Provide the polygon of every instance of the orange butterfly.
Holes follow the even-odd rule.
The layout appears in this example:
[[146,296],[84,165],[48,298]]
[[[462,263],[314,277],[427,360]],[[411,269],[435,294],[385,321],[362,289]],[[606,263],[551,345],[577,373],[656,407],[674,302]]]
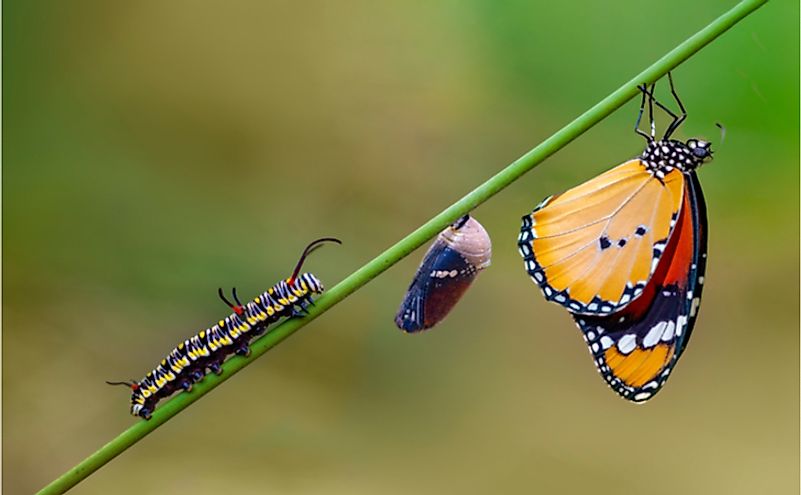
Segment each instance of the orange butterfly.
[[[546,198],[531,214],[524,216],[518,244],[527,272],[540,287],[547,300],[561,304],[572,314],[583,334],[597,367],[611,388],[623,397],[636,402],[648,400],[659,391],[686,346],[696,318],[702,290],[706,260],[707,230],[706,206],[695,169],[712,158],[711,144],[695,138],[682,142],[669,138],[685,119],[687,114],[673,87],[672,77],[668,74],[672,93],[681,111],[678,116],[653,98],[654,85],[639,87],[643,94],[635,131],[646,139],[647,145],[640,157],[626,162],[564,193]],[[663,136],[656,140],[653,117],[654,103],[674,118]],[[639,124],[647,101],[651,125],[651,134],[639,130]]]

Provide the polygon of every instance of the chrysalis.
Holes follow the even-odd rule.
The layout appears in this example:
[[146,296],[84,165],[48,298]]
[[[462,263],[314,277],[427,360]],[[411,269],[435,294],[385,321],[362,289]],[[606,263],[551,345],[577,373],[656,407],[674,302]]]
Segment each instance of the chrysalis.
[[441,232],[426,254],[406,294],[395,319],[396,326],[407,332],[415,332],[433,327],[445,317],[455,305],[473,281],[479,271],[490,265],[491,257],[491,242],[488,234],[481,224],[469,215],[465,215]]

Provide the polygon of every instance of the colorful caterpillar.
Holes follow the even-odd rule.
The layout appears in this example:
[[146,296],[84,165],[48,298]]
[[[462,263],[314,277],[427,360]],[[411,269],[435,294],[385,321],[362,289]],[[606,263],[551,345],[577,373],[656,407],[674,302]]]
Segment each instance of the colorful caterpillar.
[[269,325],[284,317],[302,315],[309,304],[313,304],[312,295],[322,293],[324,288],[320,280],[310,273],[298,274],[305,259],[316,247],[325,242],[342,242],[334,238],[322,238],[314,241],[305,248],[291,276],[275,285],[244,305],[240,302],[234,288],[232,292],[236,304],[231,303],[223,294],[222,288],[218,290],[219,297],[235,312],[213,326],[198,333],[175,347],[160,364],[140,381],[120,382],[105,382],[111,385],[124,385],[131,388],[131,414],[149,420],[158,400],[168,397],[177,390],[190,391],[194,383],[203,379],[208,369],[217,374],[222,373],[221,365],[231,353],[248,357],[250,339],[263,333]]

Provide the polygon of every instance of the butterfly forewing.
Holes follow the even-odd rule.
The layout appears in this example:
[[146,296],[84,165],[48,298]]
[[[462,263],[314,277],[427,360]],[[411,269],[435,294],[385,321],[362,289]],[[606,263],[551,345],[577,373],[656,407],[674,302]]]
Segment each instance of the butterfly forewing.
[[528,272],[543,291],[547,299],[559,303],[575,314],[609,314],[620,310],[639,296],[654,271],[670,236],[682,203],[684,175],[675,169],[658,179],[638,158],[627,162],[595,178],[560,195],[550,198],[524,218],[518,244]]

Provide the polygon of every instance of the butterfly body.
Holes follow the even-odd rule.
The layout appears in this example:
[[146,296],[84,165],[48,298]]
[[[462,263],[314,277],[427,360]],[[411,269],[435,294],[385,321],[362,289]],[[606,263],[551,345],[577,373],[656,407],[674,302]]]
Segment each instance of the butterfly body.
[[[710,143],[695,138],[682,142],[669,137],[684,117],[672,114],[675,120],[661,140],[647,135],[647,144],[641,155],[561,194],[549,197],[523,218],[518,244],[527,272],[548,300],[566,307],[580,328],[597,368],[610,387],[623,397],[634,402],[645,402],[661,389],[686,346],[697,316],[706,262],[707,226],[706,207],[696,169],[712,157]],[[653,94],[643,87],[643,108],[647,95],[653,107]]]

